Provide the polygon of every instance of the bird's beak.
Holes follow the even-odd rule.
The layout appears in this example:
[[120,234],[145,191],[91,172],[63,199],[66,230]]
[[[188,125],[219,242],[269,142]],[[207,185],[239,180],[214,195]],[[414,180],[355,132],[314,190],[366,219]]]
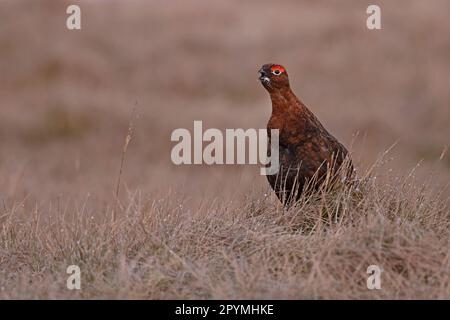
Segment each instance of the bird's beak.
[[267,75],[266,71],[261,68],[258,72],[259,72],[260,75],[259,80],[264,84],[268,84],[266,85],[270,84],[270,79]]
[[258,71],[260,75],[259,80],[263,80],[264,77],[267,77],[265,72],[262,68]]

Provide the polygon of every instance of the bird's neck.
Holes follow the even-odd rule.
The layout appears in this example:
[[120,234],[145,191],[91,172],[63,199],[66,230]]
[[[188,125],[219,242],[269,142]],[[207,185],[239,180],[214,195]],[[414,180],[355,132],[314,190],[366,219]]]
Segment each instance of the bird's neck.
[[302,109],[304,106],[290,88],[291,87],[286,87],[288,88],[283,88],[275,90],[270,93],[272,104],[272,115],[280,115],[288,113],[292,113],[294,110],[292,109],[298,109],[298,108]]

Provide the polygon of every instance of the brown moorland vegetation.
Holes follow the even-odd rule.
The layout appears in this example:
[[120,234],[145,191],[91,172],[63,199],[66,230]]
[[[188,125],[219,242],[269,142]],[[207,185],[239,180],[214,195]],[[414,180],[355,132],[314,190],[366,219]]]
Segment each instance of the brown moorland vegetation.
[[[367,1],[207,1],[99,1],[0,0],[0,232],[0,298],[132,298],[155,299],[182,298],[256,298],[373,299],[450,298],[450,213],[446,185],[450,177],[450,158],[447,152],[450,112],[450,42],[444,32],[450,29],[449,1],[381,1],[383,30],[370,31],[365,28]],[[264,128],[271,112],[268,98],[258,82],[257,69],[266,62],[282,63],[289,69],[293,89],[338,139],[349,147],[360,179],[357,184],[302,198],[296,206],[284,211],[256,166],[174,166],[170,159],[170,133],[177,128],[192,129],[194,120],[202,120],[206,128]],[[74,2],[82,6],[82,31],[68,31],[65,27],[66,7]],[[82,272],[82,290],[66,289],[67,265],[79,265]],[[367,266],[378,265],[383,269],[381,290],[367,290]],[[123,147],[131,117],[133,131],[124,160],[117,200],[116,194]],[[117,223],[111,223],[114,210]]]

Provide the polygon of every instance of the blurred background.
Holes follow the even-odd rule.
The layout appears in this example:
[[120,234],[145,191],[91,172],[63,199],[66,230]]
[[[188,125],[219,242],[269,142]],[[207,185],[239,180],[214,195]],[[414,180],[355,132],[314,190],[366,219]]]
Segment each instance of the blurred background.
[[[270,61],[287,66],[294,91],[332,133],[351,149],[358,169],[362,171],[396,141],[396,146],[388,156],[384,175],[408,173],[419,161],[418,178],[423,179],[433,174],[437,186],[447,183],[450,176],[450,158],[444,152],[450,136],[450,37],[449,0],[375,1],[381,8],[382,30],[372,31],[366,28],[366,7],[374,1],[212,1],[190,0],[166,1],[146,0],[108,1],[2,0],[0,5],[0,200],[7,204],[19,201],[37,201],[41,203],[59,198],[78,199],[90,196],[106,203],[112,199],[117,181],[122,149],[132,111],[136,107],[133,138],[127,151],[123,174],[122,198],[139,189],[145,196],[151,197],[172,192],[187,198],[208,201],[268,190],[265,177],[259,175],[259,166],[174,166],[170,158],[171,147],[170,134],[176,128],[193,129],[193,120],[202,120],[204,128],[265,128],[271,109],[269,97],[257,80],[259,66]],[[66,7],[71,4],[80,4],[82,12],[82,30],[69,32],[66,27]]]

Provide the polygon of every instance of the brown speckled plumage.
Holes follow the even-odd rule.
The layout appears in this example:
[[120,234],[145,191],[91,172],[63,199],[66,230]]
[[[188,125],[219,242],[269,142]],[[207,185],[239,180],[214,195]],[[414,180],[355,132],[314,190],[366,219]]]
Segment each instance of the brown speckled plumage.
[[[299,198],[305,185],[311,183],[311,189],[317,189],[324,180],[328,172],[335,172],[340,168],[348,154],[347,149],[332,136],[323,126],[315,116],[296,96],[291,90],[287,73],[284,67],[274,64],[266,64],[259,70],[261,82],[270,95],[272,103],[272,113],[267,126],[270,137],[270,129],[279,129],[279,152],[280,168],[278,174],[267,176],[268,180],[281,202],[286,203]],[[353,172],[350,158],[348,172]]]

